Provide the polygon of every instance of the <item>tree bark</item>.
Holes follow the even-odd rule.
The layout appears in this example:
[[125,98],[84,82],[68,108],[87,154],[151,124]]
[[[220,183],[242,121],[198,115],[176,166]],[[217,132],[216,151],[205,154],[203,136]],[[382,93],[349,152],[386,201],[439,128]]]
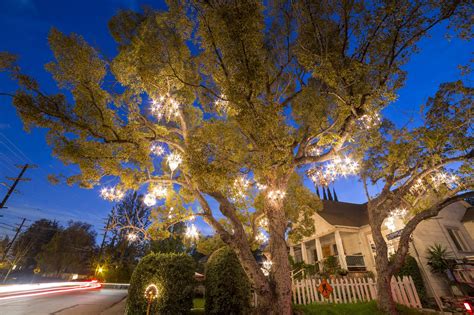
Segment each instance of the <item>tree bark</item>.
[[291,273],[291,269],[288,257],[288,253],[287,244],[285,238],[285,234],[287,227],[287,220],[282,206],[281,204],[271,208],[267,215],[269,220],[270,241],[269,246],[271,255],[271,259],[273,263],[271,271],[271,276],[274,283],[275,293],[274,314],[290,315],[292,313],[291,290],[292,292]]
[[393,299],[390,281],[392,277],[393,273],[392,269],[390,267],[388,257],[387,245],[381,231],[381,226],[384,219],[383,213],[380,212],[373,208],[373,206],[370,201],[368,205],[369,219],[373,238],[376,248],[376,255],[375,259],[377,275],[376,279],[377,283],[377,307],[386,314],[398,314],[395,303]]
[[228,244],[236,254],[244,270],[252,283],[257,295],[257,314],[272,314],[272,308],[274,304],[274,294],[267,277],[265,277],[248,246],[243,238],[234,238],[228,242]]

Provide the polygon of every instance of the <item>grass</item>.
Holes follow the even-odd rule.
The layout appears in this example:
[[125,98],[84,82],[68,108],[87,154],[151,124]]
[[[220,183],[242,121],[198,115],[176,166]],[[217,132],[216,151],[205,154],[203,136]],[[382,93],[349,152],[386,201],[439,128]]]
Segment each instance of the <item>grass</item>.
[[204,306],[205,300],[202,298],[196,298],[194,299],[193,300],[193,309],[191,310],[191,314],[204,314]]
[[[294,305],[294,310],[300,314],[309,315],[315,314],[322,315],[384,315],[384,313],[378,310],[374,301],[365,303],[341,304],[320,304],[298,305]],[[400,314],[411,315],[420,315],[425,313],[420,311],[403,306],[399,305],[398,308]]]

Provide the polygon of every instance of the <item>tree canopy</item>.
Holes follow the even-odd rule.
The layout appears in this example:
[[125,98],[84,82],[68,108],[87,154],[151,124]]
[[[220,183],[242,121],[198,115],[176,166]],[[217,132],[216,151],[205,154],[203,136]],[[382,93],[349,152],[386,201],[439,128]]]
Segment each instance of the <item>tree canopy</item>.
[[[337,177],[353,174],[358,170],[356,144],[379,124],[381,109],[396,99],[397,90],[404,84],[406,74],[402,67],[417,48],[417,43],[432,27],[449,18],[453,26],[462,25],[472,8],[467,1],[333,1],[274,1],[267,3],[249,1],[168,1],[168,9],[164,11],[146,9],[141,12],[121,11],[109,21],[109,29],[117,44],[118,54],[113,57],[105,56],[77,34],[68,35],[52,28],[48,40],[56,60],[46,65],[62,92],[55,94],[45,94],[34,79],[23,74],[11,55],[3,54],[0,69],[7,69],[21,86],[14,96],[14,104],[27,129],[36,126],[48,128],[47,136],[55,154],[66,163],[79,165],[80,173],[66,180],[90,189],[111,177],[117,178],[117,186],[103,188],[102,195],[111,200],[119,200],[127,189],[147,189],[146,202],[153,207],[160,198],[153,229],[158,237],[168,236],[170,225],[199,214],[236,253],[259,294],[276,296],[280,304],[276,306],[280,312],[289,313],[291,308],[289,268],[285,238],[291,222],[300,229],[290,231],[295,240],[314,231],[311,214],[320,207],[318,199],[303,183],[304,176],[309,176],[318,185],[326,185]],[[269,236],[269,249],[273,262],[272,277],[267,279],[252,256],[251,247],[265,239],[259,235],[264,227]],[[211,209],[210,199],[217,202],[219,209]]]

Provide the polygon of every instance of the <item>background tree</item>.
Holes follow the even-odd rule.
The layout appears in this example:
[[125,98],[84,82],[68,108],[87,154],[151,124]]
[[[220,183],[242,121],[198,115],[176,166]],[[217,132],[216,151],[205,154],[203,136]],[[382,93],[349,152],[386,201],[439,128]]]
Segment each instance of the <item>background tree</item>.
[[90,224],[76,221],[70,221],[65,229],[62,229],[54,235],[50,242],[43,247],[42,251],[38,254],[37,259],[40,269],[44,272],[50,272],[58,275],[62,273],[68,273],[89,274],[91,270],[91,265],[96,249],[95,243],[96,233]]
[[114,206],[111,212],[108,230],[108,238],[104,248],[102,249],[103,253],[99,253],[99,258],[98,265],[106,265],[106,270],[104,274],[107,281],[112,282],[125,282],[129,281],[131,275],[139,260],[145,253],[149,239],[149,234],[147,230],[151,223],[150,218],[150,208],[143,203],[143,196],[134,191],[126,194],[124,198]]
[[[111,200],[120,200],[125,190],[147,187],[146,203],[153,207],[158,199],[164,199],[164,204],[159,206],[152,230],[154,237],[168,237],[170,225],[197,215],[201,216],[235,252],[259,297],[261,313],[291,314],[291,282],[286,239],[290,221],[299,228],[290,232],[295,239],[311,233],[314,225],[310,218],[319,200],[303,184],[304,170],[320,185],[356,171],[358,164],[343,155],[351,153],[354,142],[378,122],[378,111],[395,98],[397,89],[404,83],[405,73],[401,68],[426,32],[442,21],[452,17],[458,23],[469,16],[467,3],[460,1],[376,1],[366,4],[361,1],[276,1],[265,4],[250,0],[229,2],[209,1],[168,1],[168,11],[121,12],[110,21],[109,27],[120,52],[110,62],[77,35],[66,35],[53,29],[48,39],[56,60],[46,66],[60,86],[72,93],[72,100],[63,94],[49,95],[42,92],[35,80],[21,73],[12,56],[4,53],[0,67],[8,70],[21,86],[14,96],[14,104],[27,129],[36,126],[48,128],[48,138],[55,154],[67,163],[77,164],[82,172],[67,181],[91,188],[107,175],[119,178],[118,186],[103,188],[102,195]],[[250,249],[266,238],[269,234],[268,243],[273,265],[270,277],[265,277]],[[219,209],[210,209],[211,198],[219,205]],[[218,211],[224,216],[224,220],[217,220]],[[265,229],[259,222],[267,222]]]
[[28,256],[32,249],[33,241],[26,239],[17,239],[14,244],[16,249],[14,253],[11,252],[6,258],[6,265],[8,269],[6,273],[3,278],[3,283],[6,282],[10,274],[13,270],[20,269],[24,267],[19,264],[25,261],[25,257]]
[[18,255],[24,251],[24,244],[30,244],[28,252],[23,255],[21,261],[19,261],[24,269],[31,270],[35,268],[37,263],[35,258],[41,251],[43,246],[49,243],[54,236],[60,229],[58,224],[56,221],[52,221],[45,219],[40,219],[31,224],[25,231],[19,234],[18,241],[13,244],[13,255]]
[[[474,186],[472,169],[474,154],[472,127],[474,96],[474,89],[459,82],[442,84],[434,97],[429,98],[423,112],[424,122],[422,126],[410,129],[406,128],[398,129],[387,123],[382,129],[379,139],[368,151],[364,163],[363,175],[368,201],[369,222],[376,247],[376,258],[378,297],[377,301],[380,308],[391,314],[397,313],[390,289],[390,278],[401,268],[409,249],[409,242],[412,233],[420,222],[435,216],[445,207],[455,202],[474,195],[472,190]],[[393,259],[391,264],[388,259],[387,244],[381,231],[384,223],[390,226],[390,221],[397,217],[405,221]],[[372,197],[367,187],[367,179],[373,184],[380,183],[383,188]]]
[[183,253],[190,252],[191,249],[188,245],[185,239],[185,233],[186,227],[183,222],[179,222],[172,225],[169,229],[170,234],[168,237],[159,239],[151,240],[148,246],[148,250],[153,252],[160,253]]

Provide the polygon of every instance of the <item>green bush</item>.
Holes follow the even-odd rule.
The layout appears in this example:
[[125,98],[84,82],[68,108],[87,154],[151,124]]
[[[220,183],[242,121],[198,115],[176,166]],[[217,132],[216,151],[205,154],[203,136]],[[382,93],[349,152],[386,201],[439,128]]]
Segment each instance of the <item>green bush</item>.
[[158,289],[158,298],[152,303],[150,314],[185,314],[189,313],[193,305],[193,294],[195,262],[191,257],[185,254],[157,253],[151,253],[143,258],[135,269],[131,278],[126,310],[126,314],[131,315],[135,315],[146,314],[147,304],[145,297],[145,290],[148,285],[155,284]]
[[206,289],[205,310],[206,314],[245,314],[249,313],[250,307],[250,284],[244,270],[240,264],[236,255],[230,248],[226,246],[219,249],[210,256],[206,266],[206,278],[205,283]]
[[396,275],[401,277],[404,276],[411,276],[416,288],[420,299],[423,305],[427,302],[427,297],[423,279],[418,265],[416,259],[409,255],[407,255],[404,264]]

